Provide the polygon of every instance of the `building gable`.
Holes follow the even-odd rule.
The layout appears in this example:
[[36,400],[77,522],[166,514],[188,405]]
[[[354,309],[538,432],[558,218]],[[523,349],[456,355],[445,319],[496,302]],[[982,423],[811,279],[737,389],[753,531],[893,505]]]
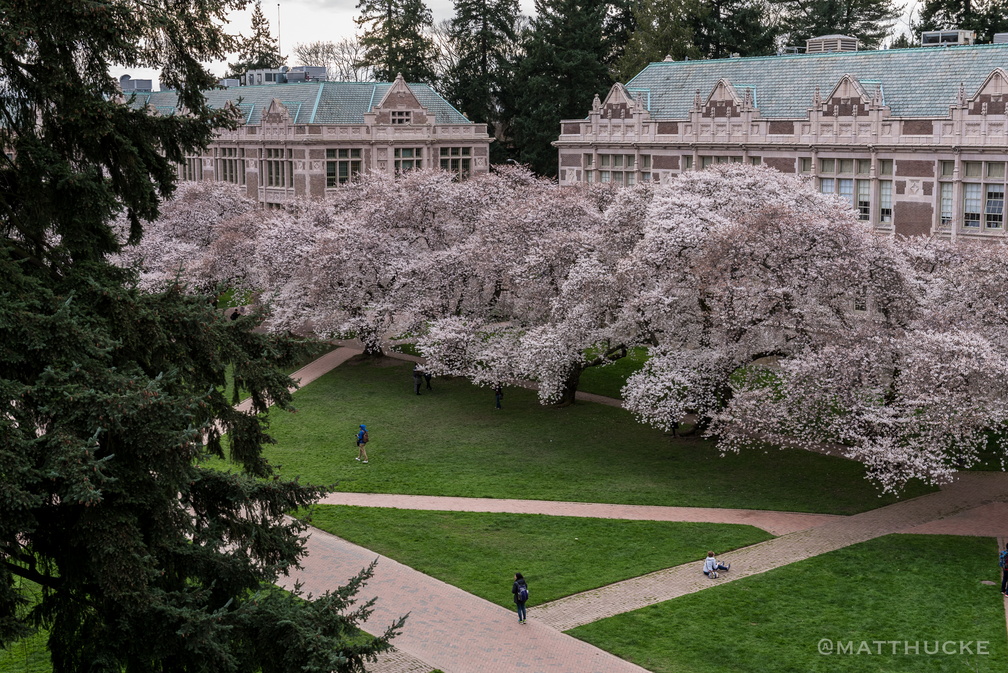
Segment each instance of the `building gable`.
[[622,119],[630,117],[635,113],[643,111],[643,106],[639,99],[634,99],[627,90],[622,83],[616,83],[611,88],[604,101],[600,106],[601,117],[604,119]]
[[880,104],[881,88],[876,81],[870,83],[873,94],[868,92],[859,80],[849,74],[844,74],[832,91],[820,105],[820,109],[824,115],[840,117],[854,117],[867,115],[870,109]]
[[733,86],[727,79],[723,78],[717,81],[705,100],[700,99],[700,90],[697,90],[694,99],[693,111],[701,113],[702,117],[719,118],[725,118],[740,117],[743,112],[755,110],[754,88],[749,86]]
[[395,124],[422,125],[428,123],[429,113],[427,109],[423,107],[416,96],[404,80],[400,73],[394,82],[379,102],[373,109],[375,124]]
[[262,122],[265,124],[289,124],[293,121],[290,112],[284,104],[278,98],[273,98],[266,110],[262,115]]
[[992,71],[974,95],[967,103],[969,113],[973,115],[1004,114],[1006,110],[1006,100],[1008,100],[1008,74],[1000,67]]

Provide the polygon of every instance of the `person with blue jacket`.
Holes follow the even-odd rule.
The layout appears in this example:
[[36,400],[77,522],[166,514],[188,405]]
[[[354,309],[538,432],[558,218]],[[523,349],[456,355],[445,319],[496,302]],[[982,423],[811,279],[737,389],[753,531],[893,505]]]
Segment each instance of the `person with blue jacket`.
[[365,424],[360,424],[360,429],[356,437],[356,442],[359,450],[358,457],[355,459],[364,463],[368,463],[368,458],[365,447],[369,439],[367,430]]

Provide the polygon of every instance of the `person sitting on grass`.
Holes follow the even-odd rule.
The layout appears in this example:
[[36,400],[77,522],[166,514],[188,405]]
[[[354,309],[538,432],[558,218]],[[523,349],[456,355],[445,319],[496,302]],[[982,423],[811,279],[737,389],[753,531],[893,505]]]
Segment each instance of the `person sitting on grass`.
[[712,579],[716,579],[718,576],[718,571],[729,571],[731,563],[721,564],[715,557],[713,551],[709,551],[705,560],[703,569],[703,573]]

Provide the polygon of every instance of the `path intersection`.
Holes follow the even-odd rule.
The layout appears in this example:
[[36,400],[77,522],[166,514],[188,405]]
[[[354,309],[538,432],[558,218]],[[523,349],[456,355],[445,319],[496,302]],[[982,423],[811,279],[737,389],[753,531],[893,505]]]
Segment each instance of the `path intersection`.
[[[997,537],[1002,548],[1008,537],[1008,473],[961,473],[956,481],[936,492],[851,516],[731,509],[642,506],[563,502],[348,493],[330,493],[319,504],[330,504],[449,511],[499,512],[623,519],[747,524],[761,528],[779,537],[721,555],[733,564],[733,571],[712,582],[699,572],[699,561],[633,578],[529,608],[529,623],[520,627],[513,612],[327,533],[312,528],[302,569],[285,580],[285,587],[301,580],[306,590],[316,595],[342,585],[377,558],[376,573],[362,591],[361,599],[378,598],[373,616],[362,627],[378,634],[401,615],[410,614],[403,633],[394,640],[396,649],[367,668],[372,673],[426,673],[436,668],[448,673],[488,673],[521,671],[540,673],[644,672],[641,668],[565,634],[565,630],[749,576],[892,533],[958,534]],[[292,375],[303,386],[361,351],[340,347]],[[511,578],[500,578],[505,589]]]

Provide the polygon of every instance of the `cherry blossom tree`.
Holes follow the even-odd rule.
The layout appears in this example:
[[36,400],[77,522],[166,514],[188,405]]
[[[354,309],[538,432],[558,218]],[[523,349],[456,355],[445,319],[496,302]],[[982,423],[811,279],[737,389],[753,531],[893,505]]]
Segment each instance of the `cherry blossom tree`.
[[726,165],[682,175],[666,185],[560,187],[513,167],[463,181],[433,170],[398,177],[369,175],[321,200],[297,203],[284,211],[259,211],[218,187],[192,187],[165,208],[165,216],[122,262],[141,265],[148,283],[174,282],[179,276],[202,287],[223,283],[254,290],[267,306],[266,326],[330,337],[359,337],[371,352],[380,352],[394,336],[412,335],[431,372],[466,377],[481,386],[531,379],[545,404],[569,404],[585,367],[606,364],[643,345],[651,357],[623,388],[624,405],[644,422],[666,429],[688,420],[727,451],[756,444],[825,445],[867,465],[871,476],[892,491],[913,477],[941,482],[959,467],[974,463],[992,440],[998,452],[1008,416],[1008,305],[996,280],[1008,272],[1005,247],[879,237],[841,200],[817,193],[805,180],[760,167]]
[[730,409],[718,420],[718,431],[726,446],[741,446],[757,435],[776,443],[825,442],[868,466],[870,475],[886,490],[897,491],[911,477],[938,484],[952,478],[954,471],[973,465],[989,447],[999,455],[1004,469],[1006,423],[1008,419],[1008,350],[1005,338],[1008,315],[1002,291],[988,281],[1008,270],[1008,251],[1003,245],[959,243],[922,238],[895,242],[903,258],[915,310],[907,322],[891,326],[869,305],[869,317],[854,331],[783,360],[770,385],[741,386]]
[[[248,266],[240,257],[251,253],[251,243],[256,240],[262,219],[253,202],[247,199],[238,187],[225,183],[203,182],[182,182],[171,197],[163,203],[158,219],[147,228],[142,239],[135,245],[125,246],[112,258],[115,264],[125,267],[134,267],[139,271],[139,285],[145,289],[160,289],[180,278],[199,290],[212,290],[217,284],[234,282],[237,271]],[[129,233],[129,223],[125,214],[121,214],[112,224],[121,242],[125,243]]]
[[646,422],[668,429],[692,413],[700,430],[706,432],[717,414],[727,407],[733,396],[733,378],[755,362],[789,356],[818,341],[829,341],[850,332],[858,318],[852,310],[854,298],[886,288],[885,296],[875,297],[878,308],[899,320],[900,280],[888,245],[855,219],[851,209],[834,198],[822,196],[800,180],[760,167],[732,165],[683,175],[653,198],[641,238],[630,256],[628,272],[636,289],[630,305],[641,331],[653,345],[652,356],[642,371],[630,378],[624,391],[625,406]]

